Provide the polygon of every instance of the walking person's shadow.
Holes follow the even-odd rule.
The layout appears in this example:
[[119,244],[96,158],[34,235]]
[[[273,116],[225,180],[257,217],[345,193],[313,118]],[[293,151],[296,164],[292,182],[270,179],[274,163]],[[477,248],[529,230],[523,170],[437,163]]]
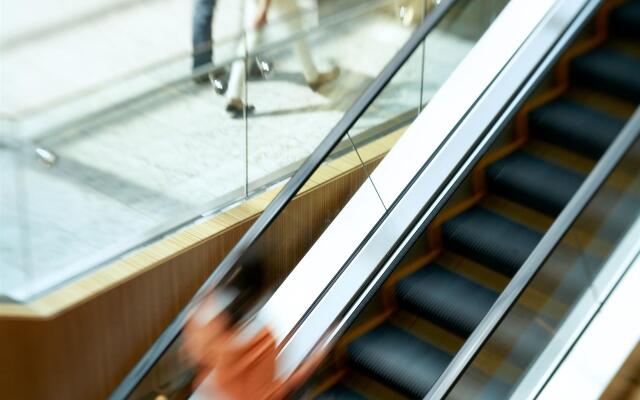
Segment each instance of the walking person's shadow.
[[[316,92],[327,100],[321,104],[312,104],[299,107],[287,108],[263,112],[257,112],[251,115],[251,118],[257,118],[283,116],[293,114],[308,113],[326,111],[340,111],[345,112],[355,101],[361,94],[364,89],[372,82],[374,78],[357,72],[343,69],[337,79],[324,85]],[[284,72],[275,72],[269,78],[270,81],[284,81],[302,86],[307,86],[307,83],[301,73],[282,71]]]

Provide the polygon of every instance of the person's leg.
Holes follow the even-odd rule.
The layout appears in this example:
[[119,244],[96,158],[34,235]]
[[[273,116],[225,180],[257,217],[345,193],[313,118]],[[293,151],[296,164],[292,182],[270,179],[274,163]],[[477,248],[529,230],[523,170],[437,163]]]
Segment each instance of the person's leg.
[[192,25],[192,38],[193,60],[193,69],[213,62],[212,22],[215,5],[216,0],[194,0],[194,7]]
[[[232,63],[226,96],[231,101],[238,100],[243,101],[244,97],[245,87],[246,82],[245,69],[245,64],[244,59],[239,59]],[[244,46],[242,46],[242,54],[244,54]]]
[[231,112],[236,112],[241,111],[247,100],[245,95],[246,89],[246,71],[245,56],[254,49],[258,39],[258,36],[253,27],[253,21],[256,14],[257,8],[256,0],[233,0],[238,2],[239,6],[242,7],[240,15],[245,30],[245,34],[241,39],[235,56],[240,58],[232,63],[228,87],[227,91],[228,105],[227,109]]
[[[287,21],[287,28],[291,34],[296,34],[302,31],[304,28],[301,14],[302,10],[299,6],[296,0],[273,0],[273,6],[279,15]],[[310,51],[307,40],[303,38],[294,43],[294,51],[301,65],[304,76],[307,82],[312,82],[318,79],[319,74]]]
[[305,79],[308,82],[314,82],[319,78],[319,74],[310,52],[308,44],[306,39],[301,39],[294,44],[294,50],[298,59],[300,61]]
[[[332,70],[325,72],[319,72],[315,64],[306,38],[302,38],[294,43],[294,50],[302,68],[305,79],[312,90],[316,91],[324,84],[336,79],[340,72],[339,68],[335,66]],[[275,5],[278,9],[279,13],[284,16],[289,16],[287,25],[291,34],[296,34],[304,30],[303,20],[302,17],[295,17],[302,12],[299,6],[297,0],[273,0]]]

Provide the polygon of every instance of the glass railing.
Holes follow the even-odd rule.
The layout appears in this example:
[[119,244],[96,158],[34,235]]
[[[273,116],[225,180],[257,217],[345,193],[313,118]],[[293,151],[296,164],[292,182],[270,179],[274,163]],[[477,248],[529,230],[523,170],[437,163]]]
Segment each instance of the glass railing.
[[[537,271],[500,321],[449,392],[447,398],[456,399],[488,398],[489,392],[493,398],[536,398],[535,388],[541,388],[561,356],[557,347],[543,359],[541,358],[552,341],[558,339],[558,335],[565,335],[565,349],[578,337],[575,326],[562,330],[572,313],[597,309],[629,265],[620,260],[635,254],[626,254],[633,246],[628,245],[629,239],[636,243],[640,213],[640,139],[640,111],[636,113],[618,140],[601,160],[569,206],[580,203],[580,198],[584,199],[583,208],[577,208],[575,220],[566,209],[541,244],[550,238],[565,220],[571,224],[540,263]],[[582,320],[590,317],[580,314]],[[529,381],[523,383],[525,376]]]
[[[169,7],[176,19],[184,20],[184,40],[188,39],[191,2],[133,2],[130,8],[114,4],[116,14],[100,19],[81,21],[73,28],[49,27],[39,40],[33,32],[2,43],[2,109],[0,147],[2,201],[0,210],[2,246],[0,296],[22,302],[176,229],[243,200],[290,177],[409,38],[421,16],[432,6],[420,1],[406,5],[396,0],[327,2],[296,10],[275,8],[265,29],[237,34],[238,10],[224,9],[240,2],[220,2],[215,29],[236,32],[214,41],[215,64],[197,70],[200,75],[240,64],[240,79],[248,82],[239,97],[255,107],[255,112],[231,115],[225,110],[229,98],[216,95],[212,86],[192,83],[190,45],[159,31],[160,38],[132,33],[128,41],[115,34],[112,46],[101,41],[110,22],[123,29],[147,16],[151,25],[162,7]],[[356,142],[390,130],[384,117],[372,120]],[[312,90],[303,73],[304,66],[311,81],[313,68],[320,74],[333,71],[335,79]],[[51,66],[39,67],[45,74],[27,73],[35,52],[46,58]],[[463,54],[470,45],[464,37],[450,42],[451,54]],[[399,111],[419,108],[415,96],[397,102]],[[262,39],[253,48],[244,47],[250,37]],[[86,55],[68,63],[70,53]]]
[[[96,109],[105,109],[121,101],[190,77],[192,57],[213,49],[216,63],[222,65],[236,56],[237,45],[244,32],[243,23],[237,19],[242,11],[235,2],[218,2],[213,13],[213,42],[202,43],[194,53],[190,41],[192,25],[193,4],[172,0],[120,0],[108,2],[101,0],[89,4],[76,0],[71,0],[62,7],[43,6],[42,12],[36,15],[27,7],[19,3],[3,6],[2,22],[3,32],[0,46],[3,56],[4,79],[2,115],[10,115],[22,122],[20,134],[39,137],[59,128],[51,124],[82,115],[92,106]],[[265,44],[284,39],[286,35],[273,35],[291,20],[301,21],[306,31],[318,26],[320,13],[322,24],[357,13],[359,8],[370,7],[360,0],[338,2],[330,0],[318,7],[313,1],[303,1],[295,9],[282,12],[277,9],[270,13],[269,26],[262,29]],[[33,70],[29,62],[39,58],[48,60],[47,65]],[[71,62],[63,56],[67,54],[81,54]],[[153,26],[158,28],[152,36],[149,31]],[[50,118],[66,110],[66,115]],[[114,31],[106,41],[105,34]],[[31,72],[41,72],[41,76],[35,75]]]
[[[286,140],[293,144],[290,155],[300,151],[307,141],[315,146],[306,152],[308,156],[259,218],[217,268],[192,301],[193,306],[213,289],[224,282],[230,273],[245,265],[259,263],[265,275],[264,295],[257,296],[254,306],[266,303],[271,292],[281,284],[293,269],[297,271],[316,256],[330,264],[330,260],[348,258],[359,244],[345,243],[328,253],[317,255],[314,246],[322,235],[340,234],[330,230],[332,222],[356,192],[369,199],[367,209],[360,210],[363,218],[380,218],[388,207],[377,192],[375,179],[371,179],[372,172],[424,106],[480,38],[507,2],[458,0],[444,2],[432,9],[430,1],[422,5],[427,12],[426,18],[401,49],[394,51],[363,43],[348,56],[363,61],[351,70],[341,67],[341,76],[345,78],[345,87],[337,87],[336,107],[344,107],[341,115],[320,115],[328,112],[322,108],[308,118],[303,126],[295,125],[293,116],[279,115],[280,131],[292,133]],[[112,398],[152,398],[159,395],[181,398],[192,391],[192,366],[184,362],[181,352],[181,329],[189,310],[188,306],[165,331],[116,391]],[[377,74],[375,79],[362,81],[360,77],[370,71],[372,61],[363,56],[370,51],[396,55]],[[353,27],[344,25],[344,30],[332,29],[337,38],[310,35],[306,38],[315,48],[322,48],[324,40],[332,41],[331,48],[343,47],[343,39]],[[262,149],[264,158],[291,166],[306,153],[290,157],[287,151]],[[250,155],[251,141],[270,134],[268,130],[261,127],[260,118],[249,117],[246,121]],[[330,268],[319,270],[313,282],[300,283],[305,292],[322,283],[324,275],[335,273]],[[294,104],[302,102],[289,99],[291,92],[284,86],[273,91]],[[324,120],[331,121],[330,133],[322,138],[318,137]],[[280,65],[278,49],[264,56]],[[250,82],[247,88],[247,98],[252,102],[253,85],[259,84]],[[287,304],[287,312],[303,303]],[[352,96],[362,87],[367,87],[361,96]]]

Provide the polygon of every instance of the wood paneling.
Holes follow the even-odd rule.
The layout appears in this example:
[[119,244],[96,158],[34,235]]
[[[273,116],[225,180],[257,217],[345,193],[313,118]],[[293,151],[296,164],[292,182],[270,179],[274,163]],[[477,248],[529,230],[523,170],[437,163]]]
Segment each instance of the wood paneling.
[[[168,324],[276,194],[278,189],[273,189],[208,220],[175,233],[129,256],[25,305],[0,304],[0,383],[5,398],[37,399],[46,398],[77,399],[97,399],[106,397],[122,379]],[[366,176],[357,156],[352,151],[328,163],[317,171],[310,182],[267,231],[257,245],[257,252],[267,255],[264,260],[271,282],[279,282],[298,261],[350,197],[360,186]],[[358,148],[370,172],[403,132],[399,131]]]
[[640,343],[638,343],[633,350],[610,383],[600,398],[606,400],[640,400]]

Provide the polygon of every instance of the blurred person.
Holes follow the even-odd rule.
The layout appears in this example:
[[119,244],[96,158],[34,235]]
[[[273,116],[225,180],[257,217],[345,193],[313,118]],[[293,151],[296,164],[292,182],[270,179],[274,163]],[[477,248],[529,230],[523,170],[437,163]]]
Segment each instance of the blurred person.
[[[267,22],[269,10],[273,6],[280,15],[299,15],[301,10],[296,0],[238,0],[238,4],[242,7],[241,18],[246,31],[245,42],[239,46],[237,57],[243,57],[254,49],[259,39],[260,30]],[[245,63],[242,58],[232,63],[227,94],[228,101],[226,110],[234,117],[241,117],[245,109],[249,113],[255,110],[253,106],[246,104],[245,94],[246,82]],[[294,50],[301,64],[304,76],[307,83],[312,90],[316,91],[324,84],[335,79],[339,73],[339,68],[334,68],[328,72],[318,72],[310,52],[306,39],[302,38],[294,43]],[[294,34],[303,30],[301,18],[288,18],[284,21],[288,26],[290,32]]]
[[205,396],[217,399],[221,397],[231,400],[281,400],[304,383],[322,359],[318,352],[313,355],[287,379],[278,378],[276,359],[278,352],[277,345],[268,318],[258,313],[249,321],[242,322],[242,318],[251,313],[251,306],[261,291],[261,268],[244,268],[238,269],[228,281],[215,290],[193,309],[184,330],[184,349],[187,356],[196,366],[196,377],[194,381],[194,390],[197,386]]

